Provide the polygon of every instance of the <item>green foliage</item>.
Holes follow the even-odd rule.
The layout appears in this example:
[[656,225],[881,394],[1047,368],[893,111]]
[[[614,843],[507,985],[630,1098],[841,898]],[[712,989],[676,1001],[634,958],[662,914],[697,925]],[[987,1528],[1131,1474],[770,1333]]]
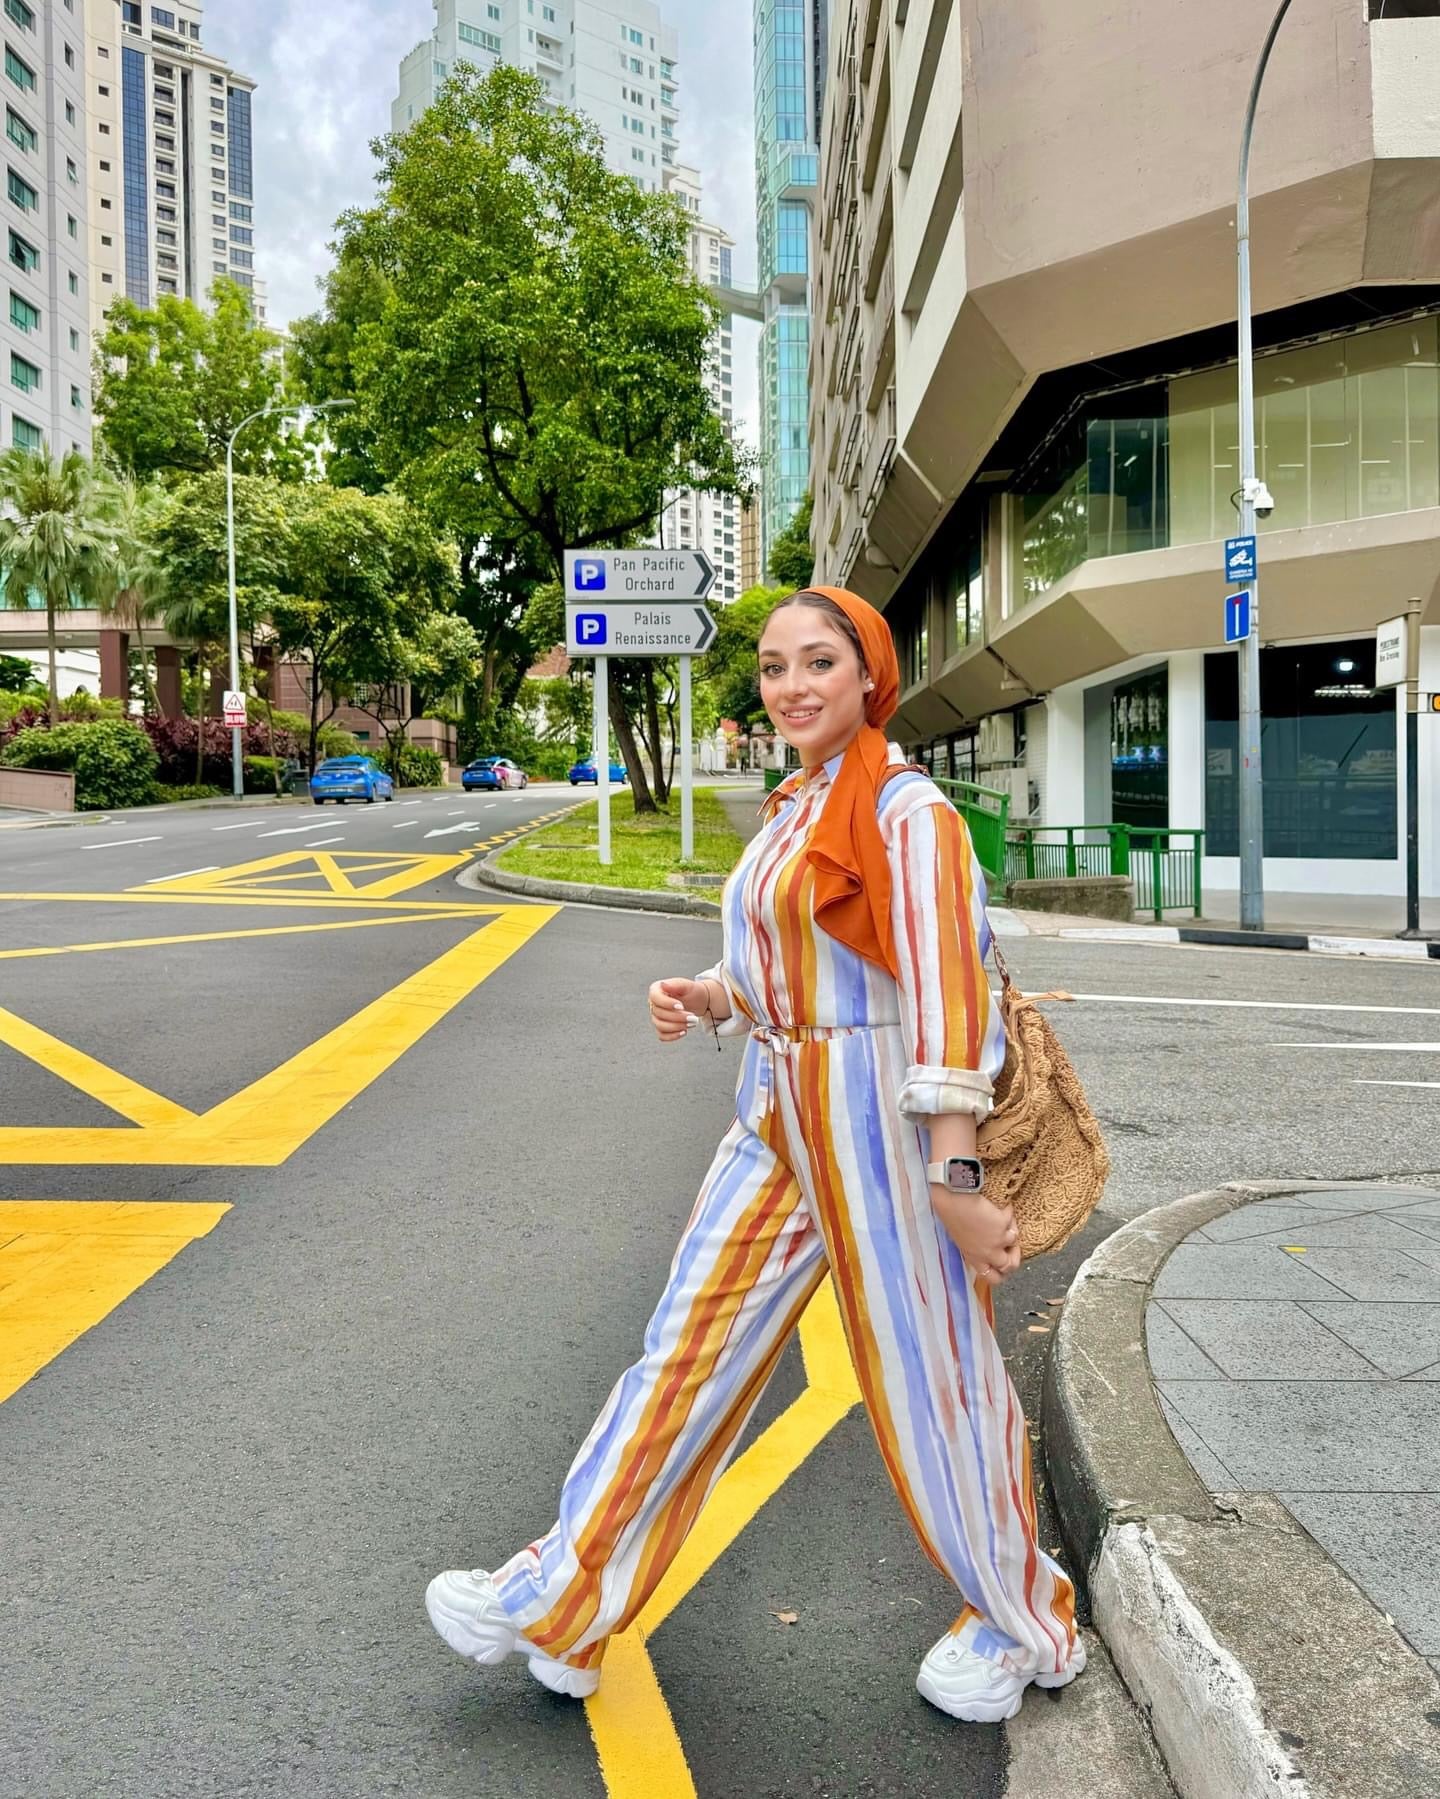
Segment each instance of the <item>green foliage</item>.
[[38,688],[33,668],[28,660],[7,654],[0,654],[0,694],[23,694],[34,691]]
[[105,589],[103,569],[108,545],[101,519],[101,505],[90,463],[76,451],[67,452],[57,463],[46,448],[37,452],[15,447],[0,453],[0,502],[7,508],[0,520],[0,570],[10,593],[37,593],[45,606],[47,629],[49,716],[52,722],[59,717],[57,674],[57,614],[74,606],[95,605]]
[[[142,481],[156,475],[172,478],[224,467],[228,436],[243,419],[281,401],[283,377],[273,353],[279,340],[255,321],[247,293],[224,279],[215,283],[209,312],[187,298],[163,296],[149,309],[121,296],[110,306],[95,356],[96,404],[104,447],[118,468]],[[304,444],[294,435],[282,439],[279,419],[262,417],[248,426],[235,445],[235,467],[244,471],[266,468],[300,478],[308,465]]]
[[773,543],[767,571],[771,579],[788,593],[809,585],[813,579],[814,553],[811,542],[813,497],[808,491],[787,525]]
[[[361,325],[380,321],[391,290],[389,279],[358,256],[343,251],[324,281],[324,309],[291,324],[291,370],[301,391],[312,404],[355,396],[354,361],[356,334]],[[337,410],[326,423],[332,446],[326,464],[326,476],[334,485],[357,487],[368,492],[380,491],[386,484],[374,460],[373,434],[357,412]]]
[[396,480],[464,543],[541,544],[551,573],[560,574],[563,547],[624,543],[652,526],[667,486],[736,492],[741,479],[735,453],[705,386],[704,365],[716,309],[686,269],[689,222],[676,202],[607,169],[597,129],[547,100],[539,78],[500,65],[485,77],[463,66],[413,127],[378,141],[380,195],[374,207],[341,220],[340,258],[361,298],[343,314],[354,338],[330,349],[352,378],[379,472]]
[[[319,727],[317,749],[320,758],[360,754],[360,744],[353,734],[328,720]],[[277,736],[283,729],[302,745],[306,742],[309,725],[308,718],[303,714],[277,709],[272,713]]]
[[390,740],[379,760],[400,787],[431,787],[445,785],[446,765],[438,753],[426,747],[414,744],[407,739],[398,737]]
[[58,724],[48,728],[36,727],[20,732],[6,747],[1,758],[9,766],[38,769],[73,771],[76,778],[76,808],[83,810],[119,808],[144,804],[150,799],[159,759],[147,736],[132,724],[116,719],[102,719],[91,722]]
[[792,589],[760,586],[749,589],[729,606],[716,609],[717,633],[714,643],[699,667],[703,671],[702,684],[713,707],[713,719],[732,718],[743,728],[766,715],[759,694],[757,651],[761,632],[773,606]]
[[[164,785],[157,783],[152,790],[151,798],[154,803],[173,803],[189,800],[205,800],[223,797],[229,791],[216,785],[203,783],[185,783],[173,785]],[[263,788],[258,791],[273,791],[273,781],[269,788]],[[246,791],[253,791],[247,785]]]

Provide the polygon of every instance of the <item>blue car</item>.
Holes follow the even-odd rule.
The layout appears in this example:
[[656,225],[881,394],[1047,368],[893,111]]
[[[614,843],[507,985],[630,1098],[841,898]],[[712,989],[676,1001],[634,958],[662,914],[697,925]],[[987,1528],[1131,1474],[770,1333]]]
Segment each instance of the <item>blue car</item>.
[[510,757],[488,756],[471,761],[462,771],[461,784],[465,791],[524,789],[528,784],[528,775]]
[[329,799],[343,805],[351,798],[362,799],[369,804],[378,800],[393,801],[394,785],[392,777],[370,756],[354,755],[328,758],[320,764],[310,779],[310,792],[315,804],[322,805]]
[[[589,758],[573,764],[568,773],[568,780],[572,786],[585,782],[598,785],[598,775],[594,758]],[[628,779],[625,764],[612,760],[609,765],[609,780],[611,784],[623,783]]]

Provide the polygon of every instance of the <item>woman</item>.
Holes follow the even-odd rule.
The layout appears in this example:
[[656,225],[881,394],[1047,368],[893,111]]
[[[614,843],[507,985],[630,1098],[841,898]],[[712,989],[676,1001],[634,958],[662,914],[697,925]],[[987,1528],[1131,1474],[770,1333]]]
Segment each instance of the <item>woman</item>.
[[1004,1034],[982,965],[988,941],[982,880],[961,819],[923,772],[909,769],[880,729],[898,704],[898,663],[886,620],[857,595],[825,587],[797,592],[771,612],[759,647],[760,693],[773,724],[805,764],[771,796],[769,818],[725,886],[723,960],[699,977],[659,980],[649,990],[650,1019],[662,1043],[678,1042],[702,1017],[716,1033],[746,1037],[734,1120],[707,1175],[637,1362],[620,1378],[568,1474],[553,1530],[496,1570],[441,1573],[426,1592],[429,1617],[449,1645],[484,1666],[517,1652],[551,1690],[582,1698],[597,1689],[607,1638],[629,1626],[653,1591],[730,1456],[803,1310],[831,1273],[855,1368],[888,1473],[925,1552],[961,1591],[964,1610],[923,1660],[917,1686],[930,1703],[964,1721],[991,1722],[1016,1714],[1026,1684],[1062,1687],[1084,1667],[1069,1579],[1038,1547],[1026,1426],[994,1333],[991,1288],[1020,1264],[1014,1216],[977,1192],[976,1132],[1004,1057]]

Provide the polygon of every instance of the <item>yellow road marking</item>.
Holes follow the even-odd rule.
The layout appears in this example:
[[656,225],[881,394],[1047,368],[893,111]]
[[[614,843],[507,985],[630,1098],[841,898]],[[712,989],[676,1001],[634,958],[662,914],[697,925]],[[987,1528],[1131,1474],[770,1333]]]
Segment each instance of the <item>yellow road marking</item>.
[[329,894],[277,893],[269,897],[251,893],[180,893],[154,887],[143,890],[116,892],[0,892],[0,902],[126,903],[131,904],[186,905],[274,908],[278,906],[334,910],[381,908],[393,909],[400,903],[405,910],[491,917],[510,908],[503,904],[414,900],[374,899],[361,895],[353,898]]
[[[331,893],[345,897],[386,898],[454,872],[468,860],[468,853],[441,853],[329,852],[321,850],[293,850],[213,870],[180,876],[151,885],[168,894],[195,894],[224,892],[234,887],[250,892],[303,879],[318,881]],[[387,870],[378,881],[358,883],[352,877]]]
[[194,1122],[195,1113],[157,1094],[7,1010],[0,1008],[0,1040],[136,1125],[149,1128],[172,1127]]
[[225,1204],[67,1201],[57,1202],[0,1201],[0,1401],[7,1399],[47,1363],[127,1298],[189,1243],[208,1233],[229,1208]]
[[828,1280],[818,1289],[799,1326],[807,1380],[806,1389],[728,1469],[718,1482],[676,1558],[632,1628],[608,1645],[600,1690],[586,1702],[587,1717],[610,1799],[695,1799],[696,1791],[682,1744],[646,1647],[647,1639],[674,1610],[787,1479],[861,1398],[849,1358],[832,1284]]
[[9,1042],[143,1127],[138,1129],[78,1127],[0,1127],[0,1163],[156,1166],[277,1166],[290,1156],[559,913],[558,906],[489,908],[491,921],[246,1089],[198,1116],[151,1093],[112,1070],[7,1013],[0,1012],[0,1041]]
[[407,912],[323,923],[296,924],[218,932],[194,933],[134,939],[100,941],[75,944],[0,950],[0,960],[36,958],[81,953],[143,948],[360,929],[399,924],[437,922],[436,914],[415,914]]

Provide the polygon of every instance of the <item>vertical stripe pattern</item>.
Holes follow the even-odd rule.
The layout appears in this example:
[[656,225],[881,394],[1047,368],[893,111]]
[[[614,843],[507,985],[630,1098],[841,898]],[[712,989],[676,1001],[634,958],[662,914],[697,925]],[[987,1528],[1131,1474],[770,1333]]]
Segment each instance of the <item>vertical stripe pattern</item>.
[[716,1152],[637,1361],[618,1381],[568,1473],[554,1529],[495,1573],[500,1597],[529,1641],[582,1667],[599,1664],[607,1641],[642,1610],[728,1460],[799,1317],[828,1268],[883,1463],[925,1554],[957,1587],[964,1604],[954,1628],[973,1648],[1022,1674],[1059,1670],[1072,1644],[1074,1597],[1068,1578],[1038,1545],[1026,1424],[995,1337],[989,1289],[977,1283],[930,1209],[923,1118],[951,1108],[981,1111],[1004,1054],[1004,1034],[985,974],[984,885],[961,820],[923,774],[899,775],[882,790],[880,821],[892,864],[899,981],[815,928],[805,846],[830,784],[821,770],[790,793],[746,851],[724,892],[725,955],[710,977],[724,980],[737,1007],[727,1032],[747,1035],[737,1089],[737,1118]]

